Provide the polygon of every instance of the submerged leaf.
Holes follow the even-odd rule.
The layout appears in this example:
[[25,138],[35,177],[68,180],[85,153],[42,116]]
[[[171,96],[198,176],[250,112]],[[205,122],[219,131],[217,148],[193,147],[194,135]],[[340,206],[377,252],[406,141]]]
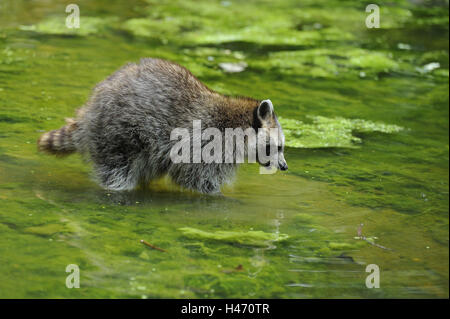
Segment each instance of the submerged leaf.
[[250,231],[246,232],[228,231],[223,231],[211,232],[203,231],[198,229],[187,227],[179,228],[180,231],[182,231],[184,236],[194,239],[212,240],[245,245],[262,247],[266,246],[271,242],[282,241],[287,239],[288,235],[284,234],[268,233],[261,231]]

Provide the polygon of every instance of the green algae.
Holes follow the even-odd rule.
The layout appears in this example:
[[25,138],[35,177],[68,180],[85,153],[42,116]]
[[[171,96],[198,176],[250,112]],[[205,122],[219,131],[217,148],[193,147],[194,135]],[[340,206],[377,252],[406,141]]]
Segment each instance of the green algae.
[[332,242],[328,245],[331,250],[351,250],[359,248],[357,244],[346,243]]
[[5,47],[0,53],[0,64],[8,65],[22,62],[24,59],[19,56],[18,55],[16,52],[9,47]]
[[390,125],[382,123],[376,123],[369,121],[358,119],[330,118],[319,116],[311,116],[312,124],[303,123],[302,121],[292,119],[278,118],[282,126],[286,139],[285,145],[289,147],[302,148],[353,148],[358,147],[358,144],[362,142],[361,138],[355,136],[351,133],[370,133],[374,132],[389,133],[393,133],[400,132],[403,128],[396,125]]
[[66,25],[66,18],[63,16],[55,16],[44,20],[34,25],[26,25],[20,26],[20,30],[37,32],[38,33],[52,35],[72,35],[85,36],[94,34],[98,34],[105,31],[105,29],[117,20],[115,17],[101,18],[97,17],[81,16],[80,19],[80,24],[79,28],[68,28]]
[[204,231],[197,229],[188,227],[184,227],[179,229],[186,237],[194,239],[210,240],[221,241],[225,242],[251,246],[264,247],[268,245],[269,243],[283,241],[289,238],[288,234],[268,233],[261,231],[236,232],[234,231],[224,231],[210,232]]
[[[366,15],[364,8],[366,4],[362,3],[353,6],[349,3],[338,3],[342,6],[327,12],[321,8],[315,8],[309,1],[302,5],[292,6],[290,1],[279,1],[270,4],[256,1],[252,1],[236,4],[232,2],[214,1],[207,4],[196,1],[156,1],[148,0],[149,5],[147,17],[134,18],[126,21],[122,28],[136,36],[144,37],[157,38],[166,43],[171,42],[179,42],[203,44],[215,44],[236,42],[249,43],[256,43],[260,45],[295,45],[310,46],[330,42],[355,40],[355,29],[360,32],[364,32]],[[427,24],[444,24],[447,18],[440,10],[435,13],[438,17],[418,17],[414,14],[413,7],[405,1],[401,1],[403,7],[380,4],[383,17],[382,29],[392,29],[415,23],[420,25]],[[289,10],[289,18],[285,17],[285,10]]]
[[421,74],[417,69],[419,61],[415,69],[411,64],[404,63],[400,58],[395,58],[391,52],[387,52],[352,48],[353,47],[341,46],[338,50],[332,49],[314,48],[314,49],[274,52],[269,54],[269,59],[257,60],[252,64],[254,68],[263,69],[269,67],[273,71],[288,75],[309,76],[316,78],[364,78],[368,77],[375,78],[383,74],[394,74],[398,72],[407,72]]
[[123,29],[130,32],[136,36],[142,36],[159,38],[163,41],[167,41],[165,36],[169,35],[173,35],[178,32],[181,26],[177,23],[171,22],[170,24],[163,21],[153,20],[149,18],[136,18],[127,20],[123,25]]
[[70,230],[65,225],[57,224],[45,224],[45,225],[29,227],[25,228],[24,231],[26,233],[34,234],[38,235],[47,236],[53,235],[59,233],[66,233]]

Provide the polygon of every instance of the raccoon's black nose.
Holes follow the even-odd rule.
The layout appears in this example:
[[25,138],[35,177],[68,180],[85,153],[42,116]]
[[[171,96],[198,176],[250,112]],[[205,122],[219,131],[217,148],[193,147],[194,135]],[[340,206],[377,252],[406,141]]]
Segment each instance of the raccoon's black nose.
[[287,163],[281,163],[280,166],[280,170],[285,171],[289,168],[288,167]]

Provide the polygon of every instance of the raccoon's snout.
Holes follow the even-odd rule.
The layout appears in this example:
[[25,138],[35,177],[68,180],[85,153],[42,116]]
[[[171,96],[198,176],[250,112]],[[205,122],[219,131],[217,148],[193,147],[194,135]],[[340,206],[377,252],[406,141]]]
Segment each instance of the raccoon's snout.
[[288,170],[288,166],[286,162],[284,161],[285,162],[280,162],[279,164],[279,168],[281,171],[285,171]]
[[283,153],[280,153],[278,159],[278,168],[282,171],[286,171],[288,168],[288,166]]

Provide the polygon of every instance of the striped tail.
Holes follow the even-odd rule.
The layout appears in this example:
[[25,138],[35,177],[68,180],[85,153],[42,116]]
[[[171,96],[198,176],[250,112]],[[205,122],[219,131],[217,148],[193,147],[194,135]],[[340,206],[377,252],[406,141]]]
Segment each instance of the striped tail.
[[73,131],[77,128],[77,123],[72,119],[66,119],[67,124],[61,128],[57,130],[53,130],[49,132],[43,133],[37,142],[39,151],[45,152],[51,154],[59,156],[63,156],[68,155],[76,151],[76,148],[72,136]]

